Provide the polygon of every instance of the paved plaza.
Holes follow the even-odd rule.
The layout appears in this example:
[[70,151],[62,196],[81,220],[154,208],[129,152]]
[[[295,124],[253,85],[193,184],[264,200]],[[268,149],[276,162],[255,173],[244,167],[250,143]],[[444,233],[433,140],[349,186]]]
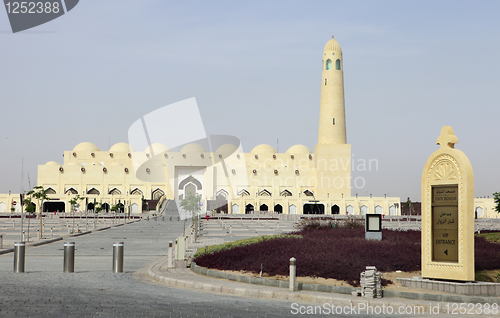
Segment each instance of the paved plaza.
[[[173,241],[183,233],[184,221],[177,221],[177,216],[166,215],[165,218],[145,218],[139,221],[106,229],[75,237],[65,237],[59,241],[39,246],[27,246],[26,251],[26,273],[13,274],[13,253],[0,254],[0,279],[1,283],[0,304],[0,317],[196,317],[200,316],[213,317],[290,317],[294,316],[291,306],[318,306],[310,302],[235,296],[199,290],[170,286],[151,280],[147,275],[149,269],[166,255],[169,241]],[[271,217],[259,220],[246,217],[239,219],[212,219],[202,222],[201,238],[198,243],[189,244],[188,249],[250,237],[292,231],[294,220],[279,220]],[[112,274],[112,244],[116,242],[124,242],[124,273]],[[63,273],[63,244],[70,241],[75,243],[75,273]],[[348,314],[343,317],[364,316],[372,316],[359,314]],[[62,223],[62,228],[67,231],[65,227],[66,219]],[[379,315],[393,317],[402,315]]]

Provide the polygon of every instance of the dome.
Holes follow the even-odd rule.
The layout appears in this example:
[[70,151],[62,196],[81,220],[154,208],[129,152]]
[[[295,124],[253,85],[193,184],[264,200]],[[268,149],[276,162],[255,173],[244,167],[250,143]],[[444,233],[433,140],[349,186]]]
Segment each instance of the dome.
[[325,46],[324,51],[341,51],[341,48],[338,42],[332,37],[332,39],[331,39],[327,42]]
[[200,153],[202,152],[206,152],[204,148],[200,145],[195,143],[192,143],[188,144],[181,149],[181,153],[191,153],[196,152]]
[[50,161],[45,164],[46,165],[55,165],[59,166],[60,164],[54,161]]
[[88,151],[90,152],[101,151],[97,146],[92,143],[88,142],[83,142],[74,147],[73,151]]
[[308,154],[312,153],[310,149],[306,146],[302,145],[298,144],[300,145],[295,145],[289,148],[286,152],[286,153],[291,154]]
[[262,154],[268,153],[272,154],[276,153],[276,151],[272,146],[265,144],[261,144],[252,149],[251,153],[255,153]]
[[108,152],[117,153],[123,152],[124,153],[134,152],[134,150],[129,144],[122,142],[118,143],[117,143],[110,148]]
[[166,146],[163,144],[159,143],[155,143],[150,146],[149,146],[143,151],[146,153],[151,154],[151,151],[155,156],[157,155],[171,150]]
[[219,156],[218,155],[220,154],[225,158],[229,157],[232,154],[236,152],[237,152],[239,147],[233,144],[225,144],[221,146],[216,150],[215,155]]

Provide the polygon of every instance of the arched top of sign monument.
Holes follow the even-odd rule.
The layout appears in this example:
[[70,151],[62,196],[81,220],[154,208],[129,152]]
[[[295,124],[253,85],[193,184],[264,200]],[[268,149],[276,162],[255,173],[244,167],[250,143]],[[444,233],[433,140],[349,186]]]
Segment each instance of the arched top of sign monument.
[[443,126],[440,136],[438,138],[436,143],[441,146],[441,150],[447,147],[452,148],[454,148],[454,145],[459,142],[457,138],[454,134],[453,128],[450,126]]

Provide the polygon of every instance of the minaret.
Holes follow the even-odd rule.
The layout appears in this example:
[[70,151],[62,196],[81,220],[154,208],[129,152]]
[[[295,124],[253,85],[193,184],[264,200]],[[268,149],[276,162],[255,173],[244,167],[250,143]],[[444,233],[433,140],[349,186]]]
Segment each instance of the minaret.
[[[351,193],[351,148],[346,139],[345,105],[344,100],[343,67],[343,58],[341,48],[338,42],[333,38],[326,43],[323,53],[321,85],[320,110],[318,139],[318,143],[315,147],[315,165],[317,180],[316,193],[319,200],[330,200],[332,204],[342,198],[350,197]],[[328,215],[331,211],[325,211]]]
[[338,42],[333,38],[327,42],[323,51],[321,92],[320,103],[320,116],[319,123],[318,144],[346,144],[345,106],[344,97],[343,66],[343,60],[341,48]]

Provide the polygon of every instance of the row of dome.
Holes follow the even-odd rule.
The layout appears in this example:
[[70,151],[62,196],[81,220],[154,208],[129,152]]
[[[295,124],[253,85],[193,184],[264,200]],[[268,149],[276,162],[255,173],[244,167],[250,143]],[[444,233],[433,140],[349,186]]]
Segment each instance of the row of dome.
[[[89,142],[83,142],[74,147],[73,152],[96,152],[101,151],[97,146]],[[120,142],[112,146],[109,150],[109,152],[116,153],[124,153],[135,152],[135,150],[127,143]],[[252,149],[251,153],[259,154],[263,154],[267,153],[275,155],[276,151],[272,146],[265,144],[261,144]],[[180,153],[207,152],[201,145],[195,143],[191,143],[186,145],[181,149]],[[145,149],[145,153],[163,153],[171,150],[166,146],[159,143],[155,143]],[[312,154],[311,150],[306,146],[302,145],[294,145],[287,150],[286,153],[293,154]],[[239,148],[235,145],[231,144],[225,144],[220,146],[215,153],[228,154],[234,153]]]

